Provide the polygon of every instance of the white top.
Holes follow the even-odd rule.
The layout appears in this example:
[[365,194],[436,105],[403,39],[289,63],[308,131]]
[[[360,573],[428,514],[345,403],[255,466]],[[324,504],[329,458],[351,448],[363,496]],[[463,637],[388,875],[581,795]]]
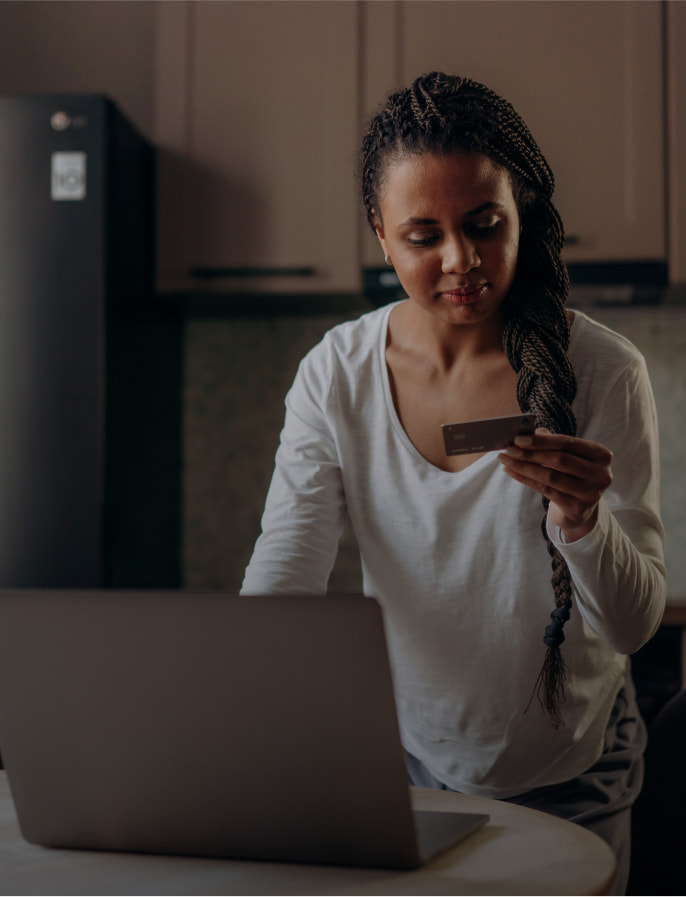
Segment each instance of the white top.
[[546,651],[542,639],[554,603],[549,556],[540,529],[543,512],[540,496],[504,474],[496,452],[487,453],[461,472],[446,472],[429,463],[409,441],[394,407],[384,352],[391,305],[333,328],[303,360],[286,401],[287,412],[259,538],[245,576],[242,592],[325,592],[347,510],[361,551],[364,593],[377,597],[384,609],[403,743],[437,778],[455,790],[499,799],[572,778],[592,765],[601,753],[607,720],[626,673],[626,655],[638,649],[658,628],[666,597],[662,528],[659,517],[659,467],[656,411],[644,360],[632,343],[576,311],[568,351],[579,384],[574,406],[580,437],[599,441],[614,451],[613,482],[601,502],[598,522],[592,532],[572,545],[557,543],[571,570],[576,594],[562,650],[570,672],[562,725],[556,734],[535,699],[526,710]]

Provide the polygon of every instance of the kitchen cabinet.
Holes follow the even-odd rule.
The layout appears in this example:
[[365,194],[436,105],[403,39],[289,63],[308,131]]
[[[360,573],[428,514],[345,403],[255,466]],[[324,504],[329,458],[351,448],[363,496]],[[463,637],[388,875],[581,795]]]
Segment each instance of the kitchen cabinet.
[[665,7],[666,106],[667,124],[667,198],[670,282],[678,287],[674,290],[674,300],[686,303],[686,166],[683,148],[686,140],[686,54],[682,51],[686,43],[686,4],[678,0],[667,0]]
[[[535,136],[556,177],[555,200],[571,242],[565,251],[567,262],[665,261],[666,257],[662,17],[661,2],[527,2],[437,2],[426,0],[386,3],[373,1],[366,4],[366,64],[365,103],[370,111],[394,88],[427,71],[440,70],[481,81],[512,102]],[[367,265],[379,264],[379,250],[371,235],[364,245],[364,260]]]
[[432,0],[297,0],[253,2],[161,2],[156,5],[155,136],[160,152],[158,288],[170,289],[307,294],[358,292],[362,267],[384,267],[380,250],[360,211],[355,171],[362,122],[390,92],[423,72],[438,69],[479,79],[510,100],[532,130],[557,177],[555,200],[570,238],[564,254],[569,263],[667,262],[667,211],[663,4],[646,0],[598,3],[593,0],[444,2]]
[[358,3],[342,2],[263,2],[161,3],[158,10],[156,114],[158,144],[161,148],[159,278],[160,289],[208,287],[228,292],[354,292],[359,290],[358,209],[353,169],[358,137]]

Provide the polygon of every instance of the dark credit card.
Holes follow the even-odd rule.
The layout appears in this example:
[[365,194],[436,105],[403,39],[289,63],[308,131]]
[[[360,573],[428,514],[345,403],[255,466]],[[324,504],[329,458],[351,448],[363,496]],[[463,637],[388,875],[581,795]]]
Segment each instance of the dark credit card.
[[536,426],[534,414],[521,414],[512,416],[498,417],[453,424],[442,425],[446,454],[451,455],[483,452],[503,449],[512,443],[516,436],[533,434]]

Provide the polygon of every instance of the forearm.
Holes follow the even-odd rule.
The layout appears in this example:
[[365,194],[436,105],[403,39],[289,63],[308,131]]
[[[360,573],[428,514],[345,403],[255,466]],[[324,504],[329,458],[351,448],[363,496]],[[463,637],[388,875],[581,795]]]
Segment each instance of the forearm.
[[262,533],[256,543],[252,557],[246,571],[241,590],[242,594],[266,594],[287,593],[322,594],[326,592],[329,575],[336,557],[335,542],[332,552],[330,544],[319,546],[314,544],[313,533],[307,532],[269,530]]
[[566,542],[557,529],[549,524],[548,533],[569,565],[580,613],[591,628],[620,653],[629,654],[639,649],[657,630],[663,614],[666,596],[666,580],[661,545],[661,529],[658,519],[645,520],[643,528],[644,536],[641,548],[630,538],[604,500],[599,504],[598,519],[592,531],[576,542]]
[[262,522],[262,532],[256,543],[244,580],[241,591],[245,594],[274,593],[325,593],[330,573],[333,566],[344,521],[344,508],[342,504],[325,508],[322,504],[304,502],[301,496],[285,494],[277,498],[274,482],[268,497]]
[[262,529],[246,572],[241,592],[250,594],[284,592],[324,594],[336,556],[346,517],[346,509],[340,470],[334,445],[324,429],[316,429],[289,408],[275,461],[275,467],[262,518]]

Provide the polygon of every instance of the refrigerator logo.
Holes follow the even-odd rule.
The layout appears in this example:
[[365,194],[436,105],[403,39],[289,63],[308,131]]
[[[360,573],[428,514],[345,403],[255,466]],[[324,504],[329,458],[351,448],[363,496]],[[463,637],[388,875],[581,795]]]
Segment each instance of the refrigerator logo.
[[51,161],[52,168],[51,177],[51,199],[56,200],[83,200],[86,196],[86,154],[82,152],[57,152],[52,154]]
[[50,121],[51,127],[56,131],[60,132],[72,127],[76,129],[82,129],[88,124],[88,116],[82,113],[72,116],[63,111],[58,111],[51,116]]
[[71,120],[67,113],[60,111],[53,115],[50,120],[53,130],[62,131],[68,128],[71,124]]

